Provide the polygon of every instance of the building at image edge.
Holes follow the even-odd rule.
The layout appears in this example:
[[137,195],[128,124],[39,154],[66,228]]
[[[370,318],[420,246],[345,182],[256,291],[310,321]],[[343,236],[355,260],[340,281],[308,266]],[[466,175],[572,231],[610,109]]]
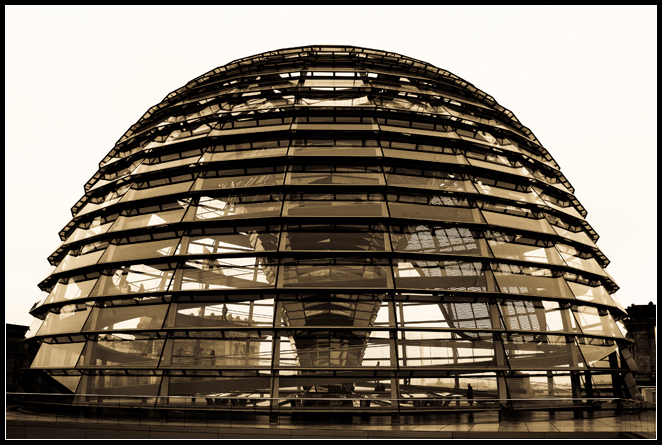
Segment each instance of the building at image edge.
[[35,321],[26,335],[40,346],[30,371],[51,377],[74,395],[142,395],[144,404],[212,399],[237,398],[269,411],[277,405],[314,406],[322,398],[366,399],[361,409],[423,410],[425,406],[467,406],[470,401],[511,400],[512,406],[533,406],[548,398],[560,404],[573,397],[636,397],[623,306],[611,295],[619,288],[605,269],[609,261],[596,245],[598,236],[585,219],[586,213],[557,163],[531,132],[493,98],[452,73],[402,55],[358,47],[312,46],[279,50],[237,60],[194,79],[153,107],[121,137],[85,186],[85,194],[72,208],[73,219],[60,233],[62,244],[49,258],[54,270],[39,284],[44,296],[30,309]]

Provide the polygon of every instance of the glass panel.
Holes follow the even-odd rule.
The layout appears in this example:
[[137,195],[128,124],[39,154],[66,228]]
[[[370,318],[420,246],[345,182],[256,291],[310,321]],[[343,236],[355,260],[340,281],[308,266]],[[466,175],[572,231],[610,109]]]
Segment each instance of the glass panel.
[[546,219],[538,219],[528,218],[482,210],[482,214],[489,225],[513,228],[523,230],[528,230],[542,233],[551,234],[555,233]]
[[584,301],[603,304],[611,306],[614,306],[607,290],[602,286],[595,287],[584,285],[571,281],[566,281],[575,296],[576,299]]
[[[358,327],[372,326],[377,318],[380,307],[380,301],[383,295],[345,295],[341,294],[323,295],[313,295],[307,296],[297,296],[301,299],[284,301],[282,316],[283,325],[290,326],[340,326],[347,327],[351,326]],[[386,326],[388,324],[388,315],[385,315]]]
[[507,330],[528,330],[554,332],[576,333],[580,331],[568,309],[561,309],[559,303],[548,301],[533,301],[505,300],[500,305],[501,313]]
[[[282,371],[279,380],[279,396],[287,400],[289,409],[307,409],[317,407],[329,408],[338,407],[352,407],[365,409],[385,407],[390,407],[392,403],[388,400],[391,396],[391,380],[362,377],[338,377],[320,376],[313,372],[302,371],[302,374],[294,376],[283,376]],[[342,400],[346,398],[359,399],[366,399],[361,401]]]
[[34,337],[36,335],[44,321],[44,320],[37,318],[35,318],[32,322],[28,330],[25,335],[26,339]]
[[477,233],[463,227],[452,227],[448,228],[422,225],[414,226],[391,227],[391,240],[394,252],[395,251],[438,253],[453,254],[454,255],[463,254],[479,256],[491,256],[488,249],[485,241],[477,236]]
[[174,210],[134,216],[120,216],[116,221],[112,228],[111,232],[126,230],[137,228],[141,228],[158,225],[175,223],[180,221],[185,212],[184,208]]
[[154,368],[158,365],[165,339],[155,339],[151,336],[140,334],[133,335],[127,334],[100,334],[97,340],[88,340],[77,367],[119,367],[125,368],[138,367],[147,367]]
[[287,155],[288,147],[276,147],[274,148],[262,148],[237,151],[233,151],[210,153],[205,154],[201,160],[201,162],[214,162],[256,158],[273,157],[284,157]]
[[136,242],[118,245],[112,244],[106,249],[105,254],[101,260],[101,263],[108,262],[114,262],[129,261],[141,259],[147,259],[163,257],[177,254],[176,250],[181,238],[173,238],[173,239],[145,242]]
[[81,330],[90,312],[91,307],[85,304],[71,304],[57,308],[53,308],[48,314],[37,335],[51,335],[63,333],[79,333]]
[[410,159],[431,162],[440,163],[468,165],[468,162],[463,155],[444,154],[421,151],[413,151],[385,148],[383,150],[385,157]]
[[86,298],[91,292],[98,280],[98,278],[90,279],[81,276],[79,277],[71,277],[64,282],[58,281],[45,302],[45,304],[55,303],[70,300]]
[[296,185],[355,185],[359,184],[364,185],[380,185],[384,183],[382,173],[366,171],[366,168],[358,167],[353,168],[349,167],[343,169],[337,168],[332,170],[328,167],[321,167],[317,169],[307,167],[305,172],[300,171],[296,171],[288,173],[287,184]]
[[[473,377],[464,376],[449,378],[408,378],[400,380],[400,398],[405,399],[411,399],[411,401],[401,402],[401,408],[417,409],[421,407],[430,406],[440,407],[473,405],[474,401],[479,407],[487,400],[499,398],[496,378],[487,376]],[[468,393],[471,387],[471,394]]]
[[[96,375],[84,375],[82,381],[77,390],[77,394],[96,394],[119,395],[157,396],[162,376],[144,375],[112,375],[98,374]],[[116,399],[105,399],[108,403],[116,405],[119,401]],[[80,399],[73,403],[84,403],[85,401]],[[99,403],[105,400],[99,399]]]
[[[351,157],[368,157],[372,158],[381,157],[381,150],[376,147],[363,147],[323,146],[308,147],[295,146],[291,147],[288,156],[309,156],[330,157],[334,156]],[[360,125],[359,128],[366,125]],[[352,125],[353,128],[356,125]]]
[[501,293],[514,294],[523,294],[554,298],[573,299],[573,296],[564,279],[551,277],[551,271],[544,269],[539,269],[531,267],[524,267],[516,265],[500,264],[494,264],[493,267],[496,281],[500,289]]
[[118,269],[114,269],[110,275],[102,275],[91,296],[113,295],[134,293],[159,292],[168,290],[173,273],[169,265],[153,265],[136,264],[128,266],[124,266]]
[[215,177],[200,178],[195,182],[194,190],[214,190],[240,188],[251,187],[261,187],[282,185],[286,173],[272,173],[270,174]]
[[75,393],[77,387],[81,379],[81,376],[60,376],[52,375],[51,377],[71,391],[71,393]]
[[[571,401],[559,401],[555,402],[547,400],[541,401],[535,401],[530,399],[572,398],[573,394],[571,377],[567,371],[562,373],[559,371],[538,372],[526,371],[517,371],[505,378],[508,391],[512,399],[525,399],[523,400],[515,400],[511,403],[520,408],[538,405],[548,406],[552,403],[561,404],[571,404]],[[583,363],[581,368],[584,368]]]
[[482,263],[476,262],[442,261],[418,261],[396,260],[398,265],[394,266],[396,288],[406,288],[437,289],[474,292],[483,292],[488,291],[488,283]]
[[268,287],[273,286],[275,282],[275,265],[271,265],[265,259],[253,257],[243,258],[209,259],[199,259],[187,261],[185,266],[182,270],[182,280],[180,290],[199,290]]
[[139,190],[133,189],[129,190],[124,196],[121,201],[123,203],[160,196],[170,196],[179,193],[187,192],[191,187],[194,181],[188,181],[179,183],[166,185],[158,187],[152,187]]
[[82,331],[110,330],[145,329],[157,330],[161,329],[166,313],[168,309],[168,305],[142,305],[138,306],[93,308],[91,315]]
[[610,356],[613,354],[618,354],[618,347],[614,340],[594,338],[579,338],[578,341],[579,347],[584,358],[590,368],[611,368],[614,366],[610,364]]
[[593,273],[605,276],[604,270],[593,257],[583,258],[581,253],[577,251],[574,247],[562,244],[555,245],[568,266],[574,268]]
[[[275,217],[280,216],[282,204],[278,195],[271,196],[243,196],[245,197],[233,196],[221,198],[204,197],[200,198],[199,205],[192,209],[192,213],[194,220],[206,220],[224,218],[254,218]],[[250,199],[266,201],[260,202],[247,201]]]
[[383,226],[363,226],[327,225],[321,224],[317,225],[287,226],[283,236],[283,250],[320,250],[324,251],[341,250],[366,251],[386,251],[386,246]]
[[369,287],[385,288],[391,285],[391,273],[389,264],[379,264],[375,259],[360,259],[343,261],[332,259],[306,259],[289,262],[283,265],[279,277],[279,287],[356,287],[360,288]]
[[254,371],[252,375],[240,375],[229,377],[179,376],[171,376],[168,381],[167,395],[172,396],[198,396],[192,400],[188,399],[170,398],[167,403],[171,408],[173,404],[184,404],[188,407],[196,406],[196,404],[207,405],[213,405],[217,408],[227,407],[229,409],[234,405],[245,406],[247,400],[237,400],[232,398],[243,398],[253,397],[250,401],[256,406],[268,407],[271,402],[268,398],[270,394],[271,382],[271,377],[255,377]]
[[456,173],[452,173],[439,171],[428,171],[406,168],[386,167],[385,172],[387,183],[390,186],[421,188],[435,190],[445,190],[461,192],[471,192],[475,193],[476,191],[471,182],[463,179],[462,175]]
[[388,207],[390,212],[390,216],[394,218],[410,218],[435,220],[447,222],[458,222],[483,223],[483,220],[478,209],[458,207],[449,207],[437,205],[420,205],[405,203],[389,202]]
[[218,303],[179,303],[173,306],[166,324],[167,328],[181,327],[226,328],[230,326],[273,326],[274,299],[253,301]]
[[[475,181],[477,189],[481,194],[503,198],[514,201],[525,203],[531,203],[543,205],[545,203],[534,193],[530,191],[515,190],[489,185],[484,178],[476,178]],[[497,181],[489,181],[498,183]]]
[[99,259],[104,254],[105,250],[100,250],[94,252],[82,255],[73,255],[69,254],[62,260],[53,274],[84,267],[96,264]]
[[491,329],[492,327],[489,316],[488,307],[486,303],[451,303],[397,302],[396,306],[398,325],[402,327],[429,327],[446,328]]
[[[192,237],[188,238],[187,249],[186,254],[211,254],[237,252],[276,251],[278,246],[279,226],[270,228],[245,227],[227,228],[208,228],[191,232]],[[199,236],[194,236],[202,232],[204,235]]]
[[563,265],[561,258],[556,250],[539,245],[537,240],[523,236],[488,230],[484,233],[491,249],[495,257],[500,258],[534,262],[559,265]]
[[352,367],[361,367],[388,366],[390,362],[390,352],[388,332],[368,331],[337,332],[332,335],[327,332],[317,334],[310,332],[303,332],[297,331],[290,339],[289,347],[293,348],[293,352],[286,354],[281,354],[280,366],[298,366],[306,368],[335,367],[345,368]]
[[69,237],[66,241],[66,245],[67,244],[84,239],[97,235],[102,234],[107,232],[113,224],[114,220],[109,222],[102,222],[102,218],[98,217],[92,221],[90,228],[84,228],[80,227],[75,230]]
[[187,165],[196,164],[200,156],[199,150],[195,152],[197,153],[193,156],[182,159],[178,159],[165,162],[158,162],[158,159],[151,160],[151,162],[143,162],[137,169],[135,174],[139,174],[178,167],[183,165]]
[[487,369],[494,366],[494,346],[491,333],[485,334],[479,334],[474,338],[468,340],[464,334],[452,332],[402,331],[398,340],[398,347],[399,365],[409,367],[422,367],[426,366],[459,368],[476,367]]
[[78,360],[85,343],[72,343],[54,344],[42,343],[37,354],[34,359],[30,367],[31,369],[66,368],[73,368]]
[[[187,339],[176,338],[168,341],[161,366],[188,368],[202,367],[206,368],[223,367],[270,367],[272,354],[272,337],[258,336],[256,333],[245,332],[226,332],[225,335],[230,338],[211,339],[207,338]],[[217,333],[199,333],[203,336],[219,335]]]
[[597,248],[596,244],[592,240],[587,233],[582,230],[578,232],[574,232],[569,230],[566,230],[555,225],[551,225],[552,229],[560,236],[571,240],[579,242],[588,246],[595,247]]
[[622,334],[616,325],[610,313],[605,311],[603,314],[595,307],[580,306],[572,309],[578,323],[583,333],[588,334],[601,335],[605,336],[622,338]]
[[385,204],[383,202],[362,200],[357,199],[356,201],[333,201],[329,200],[311,201],[286,201],[283,211],[283,216],[338,216],[379,217],[387,215]]
[[525,177],[532,178],[532,176],[526,168],[522,167],[512,167],[504,164],[482,161],[477,159],[469,158],[468,160],[471,165],[499,172],[505,172],[507,173]]
[[550,335],[530,335],[510,334],[502,340],[511,369],[537,369],[570,368],[584,367],[579,351],[574,341],[573,337],[569,337]]

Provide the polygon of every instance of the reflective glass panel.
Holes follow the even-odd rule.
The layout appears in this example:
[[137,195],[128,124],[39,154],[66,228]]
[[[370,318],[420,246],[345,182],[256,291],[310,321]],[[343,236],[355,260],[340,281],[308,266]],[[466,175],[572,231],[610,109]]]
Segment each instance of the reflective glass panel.
[[396,260],[398,264],[394,264],[395,282],[396,288],[408,288],[439,289],[474,292],[483,292],[488,291],[488,283],[482,263],[475,262],[441,261]]
[[560,265],[564,265],[558,253],[555,249],[542,246],[535,239],[526,237],[522,235],[516,235],[500,232],[487,230],[485,233],[488,243],[495,257],[500,258]]
[[168,309],[168,305],[142,305],[138,306],[110,307],[94,307],[92,313],[82,331],[110,330],[145,329],[156,330],[161,329],[166,313]]
[[509,334],[503,341],[504,346],[511,369],[539,369],[562,368],[570,368],[583,367],[583,362],[579,354],[579,350],[574,342],[573,337],[569,337],[549,335],[531,335]]
[[181,290],[198,290],[267,287],[274,285],[276,268],[261,258],[251,257],[244,257],[240,258],[208,259],[188,260],[182,270]]
[[616,325],[610,313],[606,311],[603,312],[594,307],[583,306],[579,306],[573,309],[573,312],[578,323],[582,331],[586,334],[602,335],[612,337],[622,337],[622,334]]
[[168,341],[161,366],[190,368],[203,367],[208,368],[219,367],[266,367],[271,366],[272,348],[272,337],[258,336],[252,333],[240,332],[229,332],[224,334],[230,338],[219,338],[215,339],[207,338],[188,339],[176,338]]
[[549,234],[553,234],[555,233],[548,222],[544,219],[538,219],[528,218],[483,210],[482,209],[482,214],[489,225],[525,230]]
[[389,286],[391,282],[390,266],[386,264],[380,264],[370,259],[343,262],[339,260],[319,259],[299,260],[295,262],[287,262],[282,266],[279,276],[279,286],[288,287],[374,287],[381,288]]
[[91,292],[98,280],[98,278],[90,279],[86,279],[82,277],[72,277],[63,282],[59,280],[46,300],[45,304],[61,302],[62,301],[72,300],[86,298]]
[[113,225],[111,232],[158,225],[165,224],[175,223],[180,221],[185,213],[185,208],[155,213],[132,216],[120,216]]
[[589,302],[604,304],[611,306],[614,305],[607,290],[602,286],[594,287],[577,283],[572,281],[566,281],[575,296],[576,299]]
[[322,250],[326,251],[339,250],[370,251],[382,251],[386,250],[384,226],[355,226],[325,225],[287,226],[283,236],[282,250]]
[[[77,390],[77,394],[137,395],[138,396],[157,396],[162,377],[150,375],[112,375],[98,374],[96,375],[83,375],[82,381]],[[106,402],[117,406],[119,399],[99,399],[98,402]]]
[[[609,340],[597,338],[580,338],[578,341],[581,352],[587,364],[591,368],[609,368],[614,365],[610,365],[610,356],[613,354],[618,354],[618,345],[613,340]],[[613,360],[617,360],[614,356]]]
[[220,198],[204,197],[200,198],[199,205],[194,208],[192,213],[194,220],[206,220],[222,218],[252,218],[276,216],[280,216],[282,203],[275,194],[273,198],[268,196],[260,197],[249,197],[257,200],[262,198],[263,202],[247,201],[242,202],[242,198],[237,196],[232,196]]
[[174,238],[173,239],[145,242],[133,242],[118,245],[112,244],[107,248],[101,262],[116,262],[143,259],[155,258],[177,254],[177,247],[181,238]]
[[398,341],[399,366],[412,367],[439,366],[444,367],[479,367],[486,369],[494,367],[494,346],[491,333],[480,336],[468,340],[464,334],[449,332],[403,331]]
[[147,367],[154,368],[158,365],[164,343],[164,339],[155,339],[151,336],[140,334],[116,334],[99,334],[97,340],[88,340],[77,367],[121,367],[125,368],[138,367]]
[[30,367],[31,369],[64,368],[73,368],[78,360],[85,343],[72,343],[54,344],[42,343],[37,354],[34,359]]
[[51,335],[63,333],[79,333],[81,330],[90,312],[91,307],[85,304],[70,304],[57,308],[53,308],[48,314],[37,335]]
[[226,229],[220,228],[214,228],[204,229],[204,235],[198,235],[201,231],[193,231],[191,236],[188,240],[186,254],[212,254],[234,252],[245,252],[268,251],[277,250],[278,232],[278,227],[268,231],[263,228],[254,227],[250,228],[243,228],[239,227],[234,230],[231,228]]
[[[319,333],[305,332],[295,333],[290,339],[290,347],[294,347],[293,354],[297,357],[294,365],[306,368],[335,367],[345,368],[349,367],[376,366],[387,366],[390,362],[388,332],[366,331],[337,332],[332,335],[327,332]],[[293,366],[291,354],[281,355],[281,366]]]
[[178,303],[172,307],[165,326],[171,328],[178,327],[225,328],[232,326],[273,326],[274,299],[267,300],[259,300],[238,302],[216,303]]
[[464,227],[451,227],[447,228],[422,225],[412,226],[392,227],[391,232],[391,239],[394,251],[441,253],[457,255],[463,254],[481,256],[491,256],[487,248],[485,240],[478,237],[476,233]]
[[109,275],[102,275],[97,285],[92,292],[92,296],[125,294],[134,293],[159,292],[168,290],[173,273],[169,265],[153,265],[136,264],[124,266],[115,270]]

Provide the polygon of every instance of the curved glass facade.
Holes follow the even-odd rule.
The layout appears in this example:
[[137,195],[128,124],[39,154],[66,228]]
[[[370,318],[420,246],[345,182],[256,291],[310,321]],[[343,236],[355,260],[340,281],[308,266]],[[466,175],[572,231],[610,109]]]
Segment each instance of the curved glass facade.
[[122,136],[86,185],[69,224],[60,232],[62,245],[48,258],[55,270],[40,284],[44,296],[30,311],[37,318],[28,335],[42,344],[31,368],[48,373],[72,393],[119,395],[304,399],[343,397],[367,400],[361,407],[386,405],[415,409],[460,400],[514,399],[521,404],[547,399],[626,395],[631,377],[620,347],[629,344],[620,320],[627,315],[613,295],[618,287],[604,269],[609,262],[596,245],[597,235],[585,219],[586,213],[554,160],[531,132],[493,98],[449,72],[401,55],[362,48],[321,46],[278,50],[235,61],[189,82],[156,105]]

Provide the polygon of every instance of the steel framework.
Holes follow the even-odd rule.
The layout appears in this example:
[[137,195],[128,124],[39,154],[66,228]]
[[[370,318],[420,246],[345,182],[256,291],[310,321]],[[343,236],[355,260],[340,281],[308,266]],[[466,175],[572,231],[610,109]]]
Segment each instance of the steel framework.
[[229,398],[302,399],[295,407],[335,398],[367,399],[364,408],[385,403],[422,407],[453,398],[465,404],[493,399],[515,399],[522,405],[581,397],[633,395],[637,391],[629,372],[623,307],[612,295],[618,287],[605,269],[609,261],[596,245],[597,235],[585,219],[586,213],[555,161],[526,126],[488,95],[452,73],[402,55],[358,47],[312,46],[272,51],[232,62],[190,81],[151,109],[122,136],[85,186],[85,194],[72,209],[73,219],[60,233],[62,245],[48,258],[55,270],[39,284],[44,296],[30,310],[36,318],[28,336],[42,345],[30,369],[50,375],[67,393],[88,394]]

